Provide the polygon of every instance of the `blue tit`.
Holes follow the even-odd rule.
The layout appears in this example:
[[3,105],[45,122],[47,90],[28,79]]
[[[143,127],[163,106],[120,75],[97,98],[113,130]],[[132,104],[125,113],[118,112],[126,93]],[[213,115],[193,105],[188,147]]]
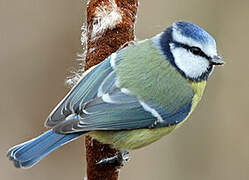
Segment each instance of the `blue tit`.
[[216,65],[221,65],[225,62],[217,55],[216,43],[212,36],[196,25],[186,22],[176,22],[161,33],[151,38],[135,43],[117,51],[111,55],[102,62],[86,71],[78,82],[72,89],[54,109],[46,120],[45,125],[51,129],[39,136],[31,140],[15,146],[10,149],[7,155],[11,161],[13,161],[16,167],[27,168],[32,166],[37,163],[48,154],[62,145],[83,135],[87,134],[105,144],[109,144],[120,151],[137,149],[153,143],[174,130],[186,120],[194,110],[201,98],[206,85],[206,82]]

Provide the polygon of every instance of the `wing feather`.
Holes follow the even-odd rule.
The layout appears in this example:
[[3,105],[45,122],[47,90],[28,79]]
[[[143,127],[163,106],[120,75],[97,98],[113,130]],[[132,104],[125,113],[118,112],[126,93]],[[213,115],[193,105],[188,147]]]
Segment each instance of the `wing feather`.
[[79,81],[65,97],[54,109],[48,117],[48,118],[45,123],[45,125],[49,127],[53,127],[59,123],[65,120],[65,118],[71,114],[75,113],[79,113],[79,107],[84,103],[95,97],[98,91],[100,85],[109,73],[110,74],[113,70],[110,65],[108,57],[106,60],[99,64],[93,67],[84,73],[82,77]]
[[[131,47],[125,48],[115,55],[116,60],[110,57],[105,60],[83,76],[79,82],[68,94],[49,116],[46,125],[54,127],[55,132],[63,134],[96,130],[123,130],[145,128],[155,128],[174,125],[184,120],[188,115],[191,109],[193,92],[185,79],[158,53],[156,49],[153,50],[151,56],[149,53],[152,47],[148,45],[143,48],[137,47],[146,45],[148,41]],[[76,114],[75,118],[71,120],[64,120],[71,114]],[[112,66],[110,60],[115,64]],[[143,52],[139,52],[142,48]]]

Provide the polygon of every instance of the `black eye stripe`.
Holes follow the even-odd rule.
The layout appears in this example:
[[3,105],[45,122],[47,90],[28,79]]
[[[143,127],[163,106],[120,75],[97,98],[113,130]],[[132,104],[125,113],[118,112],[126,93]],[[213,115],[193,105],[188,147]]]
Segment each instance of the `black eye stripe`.
[[193,46],[192,47],[185,44],[182,44],[178,42],[173,42],[175,45],[175,47],[181,47],[186,49],[192,53],[192,54],[203,57],[209,60],[212,59],[202,51],[199,47]]
[[196,55],[206,58],[206,59],[210,59],[209,56],[208,56],[198,47],[192,46],[194,47],[188,47],[187,49],[192,53],[195,55]]
[[190,52],[191,52],[196,55],[201,55],[203,53],[200,48],[196,47],[191,47],[189,48]]

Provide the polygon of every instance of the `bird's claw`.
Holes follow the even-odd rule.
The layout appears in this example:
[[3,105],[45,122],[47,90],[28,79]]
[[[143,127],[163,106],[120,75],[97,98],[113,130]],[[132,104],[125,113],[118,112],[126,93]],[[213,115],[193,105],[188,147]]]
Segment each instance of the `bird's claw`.
[[123,151],[125,152],[118,152],[115,156],[107,158],[102,159],[98,162],[95,164],[97,165],[110,164],[117,163],[118,166],[124,166],[125,162],[126,162],[130,159],[129,158],[127,155],[130,153],[127,151]]

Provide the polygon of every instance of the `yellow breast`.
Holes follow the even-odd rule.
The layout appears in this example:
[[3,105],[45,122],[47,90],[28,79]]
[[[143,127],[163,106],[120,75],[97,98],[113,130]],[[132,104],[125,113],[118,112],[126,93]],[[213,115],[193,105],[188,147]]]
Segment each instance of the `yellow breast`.
[[88,134],[92,137],[105,144],[110,144],[115,148],[122,150],[128,150],[137,149],[143,147],[152,143],[156,141],[162,137],[170,133],[175,127],[176,126],[171,126],[169,127],[160,128],[152,129],[139,129],[133,130],[113,131],[97,131],[91,132]]
[[194,92],[194,94],[191,108],[190,112],[186,118],[184,119],[186,120],[184,120],[177,125],[178,127],[187,120],[190,115],[191,115],[193,111],[196,107],[198,103],[201,99],[206,86],[206,81],[198,82],[193,82],[189,81],[189,83],[192,88]]

